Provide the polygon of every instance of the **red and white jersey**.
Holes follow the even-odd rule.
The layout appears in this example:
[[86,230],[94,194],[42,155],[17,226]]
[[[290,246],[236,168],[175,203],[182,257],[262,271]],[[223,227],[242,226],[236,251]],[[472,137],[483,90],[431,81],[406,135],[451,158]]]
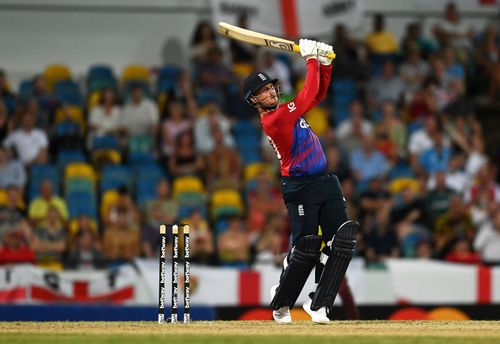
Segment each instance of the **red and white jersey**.
[[280,104],[276,110],[264,114],[261,118],[262,127],[270,143],[274,149],[281,164],[281,176],[303,176],[321,174],[327,171],[326,158],[318,138],[304,118],[304,114],[318,104],[326,95],[331,78],[332,66],[319,65],[317,59],[309,59],[306,64],[307,70],[305,83],[303,88],[291,102]]

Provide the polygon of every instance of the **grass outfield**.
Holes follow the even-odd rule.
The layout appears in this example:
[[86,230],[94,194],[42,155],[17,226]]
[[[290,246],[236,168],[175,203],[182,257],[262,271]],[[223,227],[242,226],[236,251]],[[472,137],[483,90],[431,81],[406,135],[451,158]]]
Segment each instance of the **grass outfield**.
[[325,336],[341,344],[370,344],[374,343],[395,344],[405,343],[448,344],[477,343],[486,344],[500,343],[500,321],[335,321],[328,325],[315,325],[308,321],[297,321],[290,325],[279,325],[271,321],[196,321],[187,325],[181,324],[169,324],[159,325],[153,322],[0,322],[0,343],[25,343],[36,344],[83,343],[87,344],[108,343],[118,344],[127,343],[141,344],[166,343],[257,343],[262,344],[273,343],[284,343],[288,344],[325,342]]

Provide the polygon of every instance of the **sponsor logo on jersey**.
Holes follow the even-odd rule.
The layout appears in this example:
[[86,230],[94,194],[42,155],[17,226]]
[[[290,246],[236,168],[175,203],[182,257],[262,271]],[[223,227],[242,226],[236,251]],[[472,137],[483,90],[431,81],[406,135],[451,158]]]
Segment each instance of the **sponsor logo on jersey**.
[[289,110],[289,112],[292,112],[296,110],[296,106],[294,102],[291,102],[287,104],[287,106]]
[[301,117],[300,119],[300,123],[299,124],[301,128],[306,129],[310,127],[309,125],[304,118]]

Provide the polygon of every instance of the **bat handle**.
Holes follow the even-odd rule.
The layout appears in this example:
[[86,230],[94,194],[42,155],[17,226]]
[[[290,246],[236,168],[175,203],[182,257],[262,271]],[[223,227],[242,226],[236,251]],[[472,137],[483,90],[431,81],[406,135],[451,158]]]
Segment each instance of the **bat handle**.
[[[336,58],[336,54],[334,52],[330,52],[324,55],[331,59],[335,59]],[[294,44],[293,48],[293,52],[298,53],[300,53],[300,49],[299,45],[295,44]],[[320,55],[322,55],[321,52]]]

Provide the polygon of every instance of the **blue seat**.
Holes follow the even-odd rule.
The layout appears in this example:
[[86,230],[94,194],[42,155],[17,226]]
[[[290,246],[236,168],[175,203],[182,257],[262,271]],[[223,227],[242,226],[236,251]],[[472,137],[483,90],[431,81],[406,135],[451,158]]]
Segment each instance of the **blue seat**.
[[69,213],[71,218],[77,218],[83,215],[86,215],[93,219],[97,219],[97,208],[95,195],[91,193],[87,192],[75,192],[67,195],[66,197],[66,201],[68,208]]
[[71,136],[80,136],[81,132],[80,129],[81,129],[79,124],[73,121],[69,120],[65,120],[65,121],[58,123],[55,128],[54,134],[56,137]]
[[94,79],[89,79],[87,82],[87,90],[89,94],[95,91],[101,91],[108,88],[115,89],[117,88],[117,83],[115,79],[105,78],[92,78]]
[[150,87],[148,83],[142,80],[130,80],[125,83],[124,88],[123,94],[125,99],[130,99],[131,95],[131,89],[137,85],[143,90],[144,94],[144,96],[149,97],[151,97],[151,92]]
[[94,65],[92,66],[91,66],[87,74],[87,78],[88,80],[95,79],[115,79],[115,77],[113,71],[111,67],[107,65]]
[[25,80],[21,82],[19,87],[18,96],[22,99],[28,99],[33,93],[33,84],[32,80]]
[[128,155],[128,163],[131,165],[136,165],[145,164],[147,165],[152,164],[156,162],[156,158],[155,157],[152,153],[144,152],[133,152]]
[[86,160],[85,156],[83,152],[79,150],[62,150],[58,152],[57,161],[57,166],[63,170],[68,164],[78,162],[86,162]]
[[81,106],[83,102],[83,98],[80,91],[78,84],[73,81],[69,80],[64,80],[56,83],[54,91],[55,96],[59,98],[63,103],[68,103],[74,105]]
[[110,135],[107,135],[103,136],[98,136],[93,138],[92,144],[92,148],[93,150],[104,149],[112,149],[119,150],[120,146],[119,147],[119,142],[116,136]]
[[197,205],[191,204],[187,205],[183,204],[180,204],[179,207],[178,218],[182,220],[183,219],[190,217],[195,211],[199,211],[203,218],[206,219],[208,218],[208,212],[206,206],[203,204],[195,204]]
[[154,180],[158,180],[162,178],[165,178],[165,174],[161,167],[155,162],[154,163],[137,165],[132,166],[134,176],[136,180],[143,179]]
[[401,162],[400,162],[393,167],[392,167],[388,174],[388,179],[391,180],[398,178],[415,178],[415,174],[413,170],[409,164]]
[[125,166],[119,165],[107,165],[103,168],[101,180],[100,187],[101,194],[109,190],[117,189],[124,186],[131,190],[132,182],[133,180],[131,172],[129,168]]
[[59,195],[60,193],[60,178],[57,167],[53,165],[33,165],[30,170],[29,179],[28,194],[30,200],[40,195],[39,194],[40,185],[43,180],[51,180],[53,187],[53,193]]
[[261,162],[263,160],[262,159],[259,148],[254,146],[255,147],[251,147],[239,148],[238,150],[243,161],[244,165],[246,165],[257,162]]
[[165,93],[175,90],[178,82],[179,77],[182,71],[179,67],[173,66],[163,66],[159,71],[156,86],[156,90],[158,94]]
[[138,179],[136,183],[136,196],[139,206],[144,206],[148,200],[149,201],[155,199],[156,195],[156,184],[157,184],[154,180],[148,179]]
[[210,103],[214,102],[219,103],[219,95],[214,91],[210,89],[199,89],[196,94],[196,100],[199,106],[204,106]]

